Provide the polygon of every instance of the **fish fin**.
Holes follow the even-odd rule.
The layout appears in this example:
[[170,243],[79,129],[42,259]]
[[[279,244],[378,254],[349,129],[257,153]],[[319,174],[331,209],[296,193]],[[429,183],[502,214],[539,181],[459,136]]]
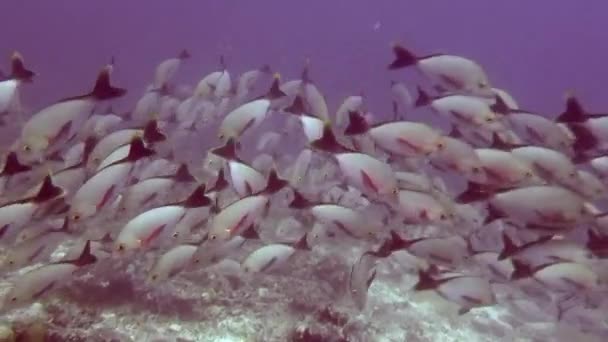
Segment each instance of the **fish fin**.
[[162,141],[164,141],[167,139],[166,135],[162,133],[159,129],[157,120],[151,120],[144,126],[143,138],[146,142],[150,143],[154,143]]
[[82,163],[86,163],[88,160],[92,152],[98,141],[96,137],[92,136],[90,136],[86,138],[84,142],[84,146],[81,161]]
[[179,167],[174,176],[174,178],[177,182],[184,183],[193,182],[197,180],[192,176],[190,172],[186,163],[182,163]]
[[310,146],[316,149],[328,152],[337,153],[348,151],[350,150],[339,143],[334,134],[330,125],[326,124],[324,128],[322,136],[318,139],[311,142]]
[[[146,147],[141,137],[136,137],[131,141],[129,150],[128,154],[122,161],[131,162],[137,161],[143,158],[151,156],[155,154],[155,151]],[[116,163],[120,163],[121,161],[117,161]]]
[[496,220],[501,219],[506,217],[506,215],[490,204],[488,204],[487,210],[488,214],[484,220],[484,225],[488,224]]
[[260,193],[270,194],[274,194],[282,189],[286,186],[288,186],[288,182],[286,180],[279,178],[278,174],[277,173],[276,168],[272,168],[274,169],[271,169],[267,180],[267,184],[265,188]]
[[97,257],[96,257],[92,254],[91,253],[91,240],[87,240],[83,249],[79,257],[73,260],[67,261],[66,262],[74,265],[80,267],[95,263],[97,261]]
[[584,124],[578,123],[569,123],[568,127],[575,137],[573,148],[576,154],[580,154],[588,150],[594,149],[598,146],[599,142],[597,138]]
[[490,148],[504,151],[509,151],[514,148],[519,147],[526,146],[524,145],[518,145],[510,144],[506,142],[501,138],[497,132],[492,133],[492,140],[490,146],[489,145]]
[[589,249],[595,254],[602,251],[608,250],[608,237],[597,233],[590,227],[587,232],[587,241],[586,245],[588,249]]
[[245,239],[252,240],[260,240],[260,236],[255,227],[255,224],[253,223],[239,235]]
[[345,135],[349,136],[354,135],[358,135],[363,134],[369,131],[370,127],[366,120],[360,112],[356,111],[349,111],[349,122],[344,132]]
[[463,138],[463,135],[457,125],[453,124],[452,123],[450,133],[449,131],[448,136],[453,137],[451,138],[459,139]]
[[377,257],[385,258],[389,256],[394,252],[399,250],[408,248],[411,244],[411,241],[406,240],[401,237],[398,233],[391,229],[390,234],[390,238],[386,239],[382,244],[376,251],[372,252],[373,255]]
[[293,192],[294,196],[293,200],[289,203],[289,208],[294,209],[304,209],[313,206],[313,203],[307,199],[299,192],[295,190]]
[[281,78],[280,74],[276,73],[273,77],[273,81],[271,86],[265,97],[266,98],[270,100],[274,100],[283,97],[287,96],[280,88],[280,82]]
[[225,176],[224,170],[222,167],[218,172],[218,174],[216,178],[216,180],[213,186],[209,188],[209,192],[213,191],[218,192],[226,188],[229,184]]
[[531,266],[519,260],[513,258],[512,262],[514,269],[510,277],[511,280],[515,280],[529,277],[533,275],[534,271]]
[[418,62],[418,58],[411,52],[399,44],[392,44],[392,50],[394,55],[394,59],[388,66],[388,70],[393,70],[408,67],[414,65]]
[[565,111],[556,118],[556,122],[565,123],[581,123],[585,121],[589,118],[588,114],[586,113],[579,100],[574,96],[570,94],[566,100],[566,106]]
[[508,106],[504,101],[503,98],[496,94],[495,99],[495,103],[490,106],[490,108],[493,112],[506,115],[510,114],[511,110]]
[[299,240],[292,244],[292,247],[298,250],[308,250],[308,251],[312,250],[312,249],[308,243],[307,236],[306,232]]
[[11,57],[11,73],[10,77],[17,80],[25,82],[31,82],[36,74],[30,70],[25,67],[22,55],[18,52],[15,51]]
[[223,146],[215,148],[210,151],[211,153],[221,157],[228,160],[233,160],[238,161],[239,159],[237,155],[237,144],[234,138],[229,138]]
[[178,55],[177,59],[183,60],[191,58],[191,53],[186,49],[182,49]]
[[[437,287],[438,283],[432,276],[435,272],[436,267],[430,267],[426,270],[418,269],[418,282],[414,285],[413,290],[416,291],[420,291],[433,289]],[[435,265],[430,265],[433,266]]]
[[503,232],[502,234],[503,248],[498,257],[498,260],[503,260],[514,255],[515,254],[520,250],[520,247],[515,244],[506,232]]
[[305,105],[303,98],[299,95],[296,95],[296,96],[291,105],[285,108],[284,111],[293,114],[297,115],[301,115],[306,112]]
[[41,203],[55,198],[62,195],[64,191],[61,187],[54,185],[52,180],[51,175],[47,175],[44,179],[42,184],[37,194],[30,199],[32,201],[37,203]]
[[205,191],[206,193],[206,188],[204,184],[202,184],[195,189],[189,196],[189,197],[180,204],[186,208],[196,208],[209,206],[212,204],[212,200],[206,196]]
[[100,71],[97,78],[93,90],[87,95],[98,100],[107,100],[124,96],[127,92],[126,89],[121,88],[113,87],[110,82],[110,74],[112,69],[112,65],[107,65]]
[[414,107],[420,107],[425,106],[431,103],[432,100],[430,96],[419,86],[417,88],[417,97],[414,103]]
[[471,182],[469,180],[466,190],[460,194],[455,198],[455,201],[460,204],[467,204],[472,202],[481,201],[487,199],[493,195],[493,190],[489,187],[485,185],[477,183]]
[[12,151],[7,154],[2,172],[0,172],[0,175],[9,176],[24,172],[30,171],[32,169],[31,166],[26,165],[22,164],[19,160],[16,152]]

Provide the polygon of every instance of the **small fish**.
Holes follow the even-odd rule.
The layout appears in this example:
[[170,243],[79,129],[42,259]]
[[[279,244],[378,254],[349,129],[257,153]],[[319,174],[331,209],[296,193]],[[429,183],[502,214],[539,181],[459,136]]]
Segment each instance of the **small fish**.
[[445,54],[433,54],[420,57],[415,55],[410,51],[398,44],[393,44],[392,48],[395,58],[387,68],[392,70],[415,66],[421,70],[423,74],[435,84],[447,90],[460,91],[482,95],[486,95],[491,93],[491,86],[484,70],[479,64],[469,59],[460,56]]
[[430,194],[422,192],[406,190],[398,190],[398,204],[397,211],[408,224],[448,224],[452,223],[455,218],[454,213],[438,198]]
[[27,69],[24,63],[22,55],[18,52],[14,52],[11,57],[11,71],[9,77],[0,77],[0,115],[8,112],[21,110],[20,106],[19,91],[20,84],[31,82],[36,75],[33,71]]
[[173,79],[181,64],[185,60],[189,59],[191,56],[189,51],[184,49],[175,57],[163,61],[156,67],[153,85],[153,89],[158,90],[162,89],[167,87],[169,82]]
[[369,253],[363,253],[352,266],[349,274],[348,283],[348,292],[355,305],[359,310],[363,310],[365,307],[367,302],[368,290],[376,276],[376,266],[378,258]]
[[159,257],[149,272],[148,280],[156,284],[166,281],[173,277],[186,268],[191,261],[194,254],[198,248],[198,246],[194,244],[181,244],[170,249]]
[[598,287],[599,281],[598,276],[590,269],[585,265],[573,262],[565,261],[557,261],[555,262],[533,267],[521,261],[513,260],[514,270],[510,280],[518,280],[527,278],[531,278],[537,281],[543,286],[548,289],[562,291],[569,291],[592,290]]
[[245,273],[266,273],[271,272],[282,267],[295,252],[297,250],[292,246],[281,244],[271,244],[262,247],[249,254],[242,263],[242,268]]
[[82,268],[95,263],[97,259],[90,251],[90,241],[88,241],[78,258],[71,260],[66,260],[52,263],[38,267],[24,274],[15,280],[12,287],[6,295],[2,309],[7,310],[21,306],[36,300],[55,289],[70,281],[73,273]]
[[534,267],[558,261],[569,261],[586,264],[591,260],[592,254],[583,246],[571,241],[550,236],[544,236],[537,239],[518,246],[512,241],[508,234],[503,232],[503,248],[499,255],[499,261],[508,258],[516,259]]
[[443,148],[435,150],[429,157],[431,165],[440,169],[446,169],[456,173],[462,176],[469,181],[483,184],[488,182],[488,177],[485,171],[484,166],[479,156],[473,147],[469,144],[459,139],[447,136],[442,138],[442,144]]
[[433,291],[449,302],[456,303],[459,307],[458,314],[462,315],[470,311],[471,309],[480,307],[491,306],[496,303],[496,299],[490,283],[487,279],[481,277],[462,275],[441,275],[438,277],[430,270],[419,270],[419,279],[414,288],[415,291]]
[[19,143],[20,149],[27,160],[38,160],[52,148],[64,143],[75,136],[97,104],[102,101],[118,98],[126,94],[126,89],[113,87],[110,83],[111,64],[103,68],[98,76],[93,90],[87,94],[66,98],[34,114],[23,126]]
[[237,145],[235,141],[231,139],[229,139],[224,146],[212,150],[210,152],[227,160],[230,173],[231,184],[237,193],[242,197],[249,196],[264,189],[266,182],[264,175],[238,158],[237,153]]
[[304,107],[304,101],[301,96],[297,95],[295,98],[291,106],[284,109],[284,111],[292,114],[296,115],[299,120],[301,124],[306,137],[309,142],[311,142],[321,138],[325,124],[323,120],[319,118],[306,113]]
[[335,122],[337,127],[343,127],[347,124],[348,114],[350,112],[356,112],[362,110],[364,106],[364,97],[361,95],[356,95],[354,96],[350,96],[345,99],[339,107],[335,115],[336,120]]

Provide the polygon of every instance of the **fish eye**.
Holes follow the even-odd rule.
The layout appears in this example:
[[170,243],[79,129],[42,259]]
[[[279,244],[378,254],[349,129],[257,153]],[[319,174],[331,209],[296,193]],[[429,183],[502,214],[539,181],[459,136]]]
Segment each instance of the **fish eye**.
[[527,171],[525,174],[525,177],[530,178],[534,177],[533,176],[533,173],[531,171]]
[[9,260],[8,264],[9,262],[9,265],[14,265],[14,261],[13,260]]
[[30,152],[31,150],[31,146],[29,145],[25,145],[22,147],[24,152]]
[[440,220],[447,220],[448,216],[445,214],[441,214],[440,216]]
[[575,172],[571,172],[570,174],[569,172],[569,177],[572,178],[576,177],[577,175],[577,173]]
[[493,122],[494,120],[494,118],[492,117],[486,117],[485,120],[487,122]]
[[151,277],[152,280],[157,280],[158,276],[157,274],[153,274]]
[[11,300],[11,302],[16,302],[17,301],[17,297],[13,297],[9,300]]
[[78,214],[74,214],[72,217],[73,220],[76,221],[80,220],[81,216]]
[[217,235],[214,234],[210,236],[211,241],[212,240],[216,240],[217,236]]
[[443,142],[439,142],[436,147],[437,147],[437,149],[441,150],[445,148],[445,143]]
[[120,244],[118,247],[118,251],[122,251],[121,252],[125,250],[125,246],[124,244]]
[[171,236],[173,236],[173,238],[175,238],[179,237],[179,233],[175,232],[177,233],[175,233]]

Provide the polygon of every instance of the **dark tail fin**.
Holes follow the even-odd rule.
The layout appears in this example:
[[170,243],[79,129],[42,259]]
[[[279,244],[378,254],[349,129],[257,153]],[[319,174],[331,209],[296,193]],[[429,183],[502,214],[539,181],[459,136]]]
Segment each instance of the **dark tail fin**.
[[359,112],[355,111],[349,111],[349,123],[344,132],[345,135],[349,136],[354,135],[358,135],[363,134],[369,131],[370,127],[365,118]]
[[284,109],[285,112],[287,112],[298,115],[301,115],[306,112],[304,101],[300,95],[297,95],[294,100],[290,106]]
[[472,182],[468,182],[467,189],[455,198],[456,203],[465,204],[484,200],[490,197],[493,193],[491,189],[481,184],[476,183]]
[[572,123],[567,125],[568,127],[575,137],[575,141],[573,145],[573,148],[577,154],[583,153],[589,150],[595,149],[598,146],[599,142],[598,140],[593,134],[584,124],[580,123]]
[[64,193],[63,189],[53,184],[51,176],[47,175],[44,179],[42,184],[38,192],[35,196],[31,198],[31,201],[38,203],[42,203],[60,196]]
[[418,60],[416,56],[408,50],[402,46],[398,44],[393,44],[392,48],[395,58],[392,63],[389,64],[388,69],[393,70],[408,67],[416,64]]
[[556,122],[570,123],[579,122],[583,122],[588,119],[588,115],[583,108],[581,104],[577,98],[573,96],[568,96],[566,103],[566,107],[565,111],[556,118]]
[[166,135],[161,132],[158,127],[158,121],[156,120],[152,120],[148,122],[144,128],[144,132],[143,137],[146,142],[150,143],[154,143],[164,141],[167,139]]
[[85,163],[87,162],[93,150],[97,143],[98,142],[96,138],[92,136],[90,136],[85,139],[84,144],[83,152],[81,161]]
[[423,269],[418,270],[418,274],[419,278],[418,281],[413,288],[413,290],[418,291],[428,290],[436,288],[438,284],[436,280],[432,276],[433,272],[434,274],[436,269],[430,266],[428,270],[421,270]]
[[19,80],[25,82],[31,82],[36,74],[32,71],[25,67],[22,55],[18,52],[14,52],[11,58],[11,78]]
[[97,261],[97,257],[94,256],[91,252],[90,240],[87,240],[83,249],[83,250],[78,258],[73,260],[67,261],[67,263],[70,263],[79,267],[82,267],[91,264],[95,263]]
[[211,153],[221,157],[228,160],[239,160],[237,154],[237,144],[234,138],[229,138],[224,145],[224,146],[219,147],[211,150]]
[[181,203],[182,206],[186,208],[194,208],[210,206],[212,204],[212,200],[206,196],[206,189],[204,184],[197,187],[186,200]]
[[506,142],[501,139],[497,132],[494,132],[492,136],[492,140],[490,145],[489,147],[494,149],[506,151],[509,151],[518,146],[510,144]]
[[[146,147],[141,137],[136,137],[138,138],[133,139],[130,144],[130,148],[128,154],[122,161],[127,162],[134,162],[144,158],[154,155],[155,151]],[[116,163],[121,162],[120,160]]]
[[181,50],[178,56],[179,59],[182,60],[189,59],[191,56],[190,52],[186,49],[182,49],[184,50]]
[[591,228],[588,228],[587,235],[588,239],[586,245],[589,250],[593,252],[596,256],[601,257],[605,257],[608,252],[608,236],[603,236],[597,233]]
[[255,227],[255,224],[252,223],[251,225],[240,234],[241,236],[242,237],[249,240],[258,240],[261,238],[260,237]]
[[265,96],[267,99],[272,100],[287,96],[280,88],[280,81],[281,77],[278,73],[273,76],[273,81],[271,87]]
[[511,275],[511,280],[515,280],[529,277],[533,275],[534,273],[532,267],[525,263],[519,260],[515,259],[511,261],[515,269]]
[[417,88],[418,96],[414,104],[415,107],[419,107],[428,105],[431,101],[430,97],[422,88],[418,86]]
[[298,191],[295,190],[293,191],[294,195],[294,199],[290,202],[289,207],[289,208],[294,209],[304,209],[313,206],[313,203],[300,194]]
[[7,154],[3,169],[0,173],[1,176],[11,176],[20,173],[30,171],[32,168],[29,166],[22,164],[19,160],[16,152],[12,151]]
[[310,143],[311,146],[316,149],[328,152],[336,153],[345,152],[349,150],[339,143],[336,138],[330,126],[327,124],[324,128],[323,134],[321,138]]
[[505,214],[496,208],[490,203],[489,203],[487,207],[487,215],[484,220],[483,224],[488,224],[496,220],[505,218],[506,216]]
[[291,246],[297,250],[306,250],[310,251],[311,249],[310,245],[308,243],[307,238],[307,234],[304,234],[299,240],[292,244],[293,245]]
[[453,137],[451,138],[459,139],[463,138],[463,135],[457,125],[453,124],[452,124],[450,132],[449,131],[448,136]]
[[183,183],[193,182],[196,181],[196,180],[189,171],[187,164],[184,163],[180,165],[173,178],[178,182]]
[[289,184],[286,180],[279,178],[276,169],[272,168],[270,172],[268,178],[266,188],[261,192],[268,194],[273,194],[279,191]]
[[507,233],[503,231],[502,238],[503,244],[503,248],[498,257],[498,260],[503,260],[512,256],[517,253],[520,249],[511,239]]
[[98,100],[107,100],[124,96],[127,92],[126,89],[114,87],[110,83],[110,74],[112,67],[110,64],[101,70],[96,80],[95,85],[93,89],[87,96],[93,97]]
[[225,174],[223,168],[221,168],[218,173],[216,180],[213,186],[209,188],[209,192],[217,192],[221,191],[226,188],[229,184],[225,177]]
[[495,99],[495,103],[492,105],[490,107],[493,112],[505,115],[510,113],[511,112],[511,108],[509,108],[507,104],[504,102],[503,98],[496,94]]
[[408,240],[404,239],[397,233],[393,229],[390,232],[390,238],[384,241],[382,245],[378,249],[377,251],[372,253],[376,256],[384,258],[390,256],[394,252],[399,250],[406,249],[411,245],[413,241]]

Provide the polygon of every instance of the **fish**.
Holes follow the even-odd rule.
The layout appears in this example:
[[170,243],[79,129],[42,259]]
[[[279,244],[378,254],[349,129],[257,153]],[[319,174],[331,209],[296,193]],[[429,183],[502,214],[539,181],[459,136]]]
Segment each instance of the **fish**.
[[134,138],[130,144],[128,153],[124,158],[117,160],[111,164],[100,170],[87,180],[75,193],[71,201],[69,212],[69,216],[72,221],[76,222],[93,216],[112,203],[127,184],[133,175],[134,164],[140,160],[149,157],[155,152],[145,146],[142,138]]
[[432,82],[444,89],[454,91],[460,91],[482,95],[486,95],[491,93],[491,86],[488,78],[482,67],[477,63],[464,57],[454,55],[437,53],[424,56],[417,56],[400,44],[392,44],[392,50],[394,55],[394,59],[388,66],[388,70],[395,70],[415,66]]
[[49,106],[34,114],[23,126],[18,144],[20,152],[26,160],[39,160],[53,148],[71,139],[82,127],[99,102],[120,98],[126,94],[126,89],[114,87],[110,83],[110,74],[112,70],[112,65],[107,65],[99,72],[93,90],[88,93],[63,99]]
[[571,291],[590,290],[595,289],[599,283],[598,275],[586,266],[575,262],[563,261],[558,261],[533,267],[521,261],[513,260],[514,270],[510,280],[519,280],[529,278],[533,279],[546,288],[555,290],[566,291]]
[[536,239],[518,246],[513,242],[507,233],[503,232],[502,236],[503,240],[503,248],[498,257],[498,260],[503,260],[509,258],[515,259],[521,261],[530,266],[538,266],[558,261],[570,261],[583,264],[589,264],[589,261],[593,258],[592,253],[587,250],[584,246],[568,240],[550,235],[542,236]]
[[198,247],[196,244],[180,244],[182,245],[175,246],[160,256],[150,270],[148,279],[149,281],[157,284],[168,280],[176,275],[187,267]]
[[263,190],[266,185],[266,180],[263,174],[240,159],[237,155],[237,144],[233,139],[229,139],[225,145],[211,150],[212,153],[221,157],[227,160],[230,176],[232,186],[239,196],[242,197],[250,196]]
[[321,138],[325,124],[326,122],[319,118],[315,116],[305,113],[304,101],[301,96],[297,95],[290,106],[284,109],[284,111],[292,114],[296,115],[300,122],[305,135],[308,141],[311,142]]
[[11,73],[6,77],[0,77],[0,114],[5,114],[13,111],[17,111],[21,110],[20,105],[21,107],[19,96],[19,87],[23,84],[32,82],[37,73],[30,70],[25,66],[23,58],[19,52],[15,51],[11,57]]
[[24,274],[16,279],[8,293],[6,294],[2,308],[4,311],[24,305],[40,298],[51,291],[63,285],[71,280],[74,273],[79,270],[95,263],[97,259],[90,251],[90,241],[87,241],[83,250],[78,258],[71,260],[64,260],[40,266]]
[[349,273],[347,287],[349,296],[355,305],[357,309],[362,310],[366,307],[368,294],[369,289],[376,277],[376,265],[379,259],[372,254],[367,252],[362,254],[352,266]]
[[122,229],[114,242],[115,251],[120,254],[124,254],[129,251],[148,248],[162,238],[171,232],[175,225],[186,216],[189,209],[206,207],[212,204],[211,200],[205,195],[205,185],[201,185],[192,192],[188,198],[181,202],[154,208],[146,211],[136,216],[127,223]]
[[246,273],[266,273],[274,271],[284,266],[288,259],[295,253],[296,249],[292,246],[281,244],[268,244],[254,251],[246,257],[241,266],[243,271]]
[[182,62],[192,57],[189,51],[183,48],[176,57],[170,58],[163,61],[158,65],[155,71],[154,77],[154,81],[152,85],[154,90],[159,90],[167,87],[169,82],[173,79],[180,66]]
[[416,291],[433,291],[446,300],[459,306],[458,315],[464,315],[474,308],[490,306],[496,303],[496,298],[489,281],[484,278],[475,276],[459,275],[445,275],[436,277],[431,270],[419,270],[418,274],[419,278],[413,289]]

